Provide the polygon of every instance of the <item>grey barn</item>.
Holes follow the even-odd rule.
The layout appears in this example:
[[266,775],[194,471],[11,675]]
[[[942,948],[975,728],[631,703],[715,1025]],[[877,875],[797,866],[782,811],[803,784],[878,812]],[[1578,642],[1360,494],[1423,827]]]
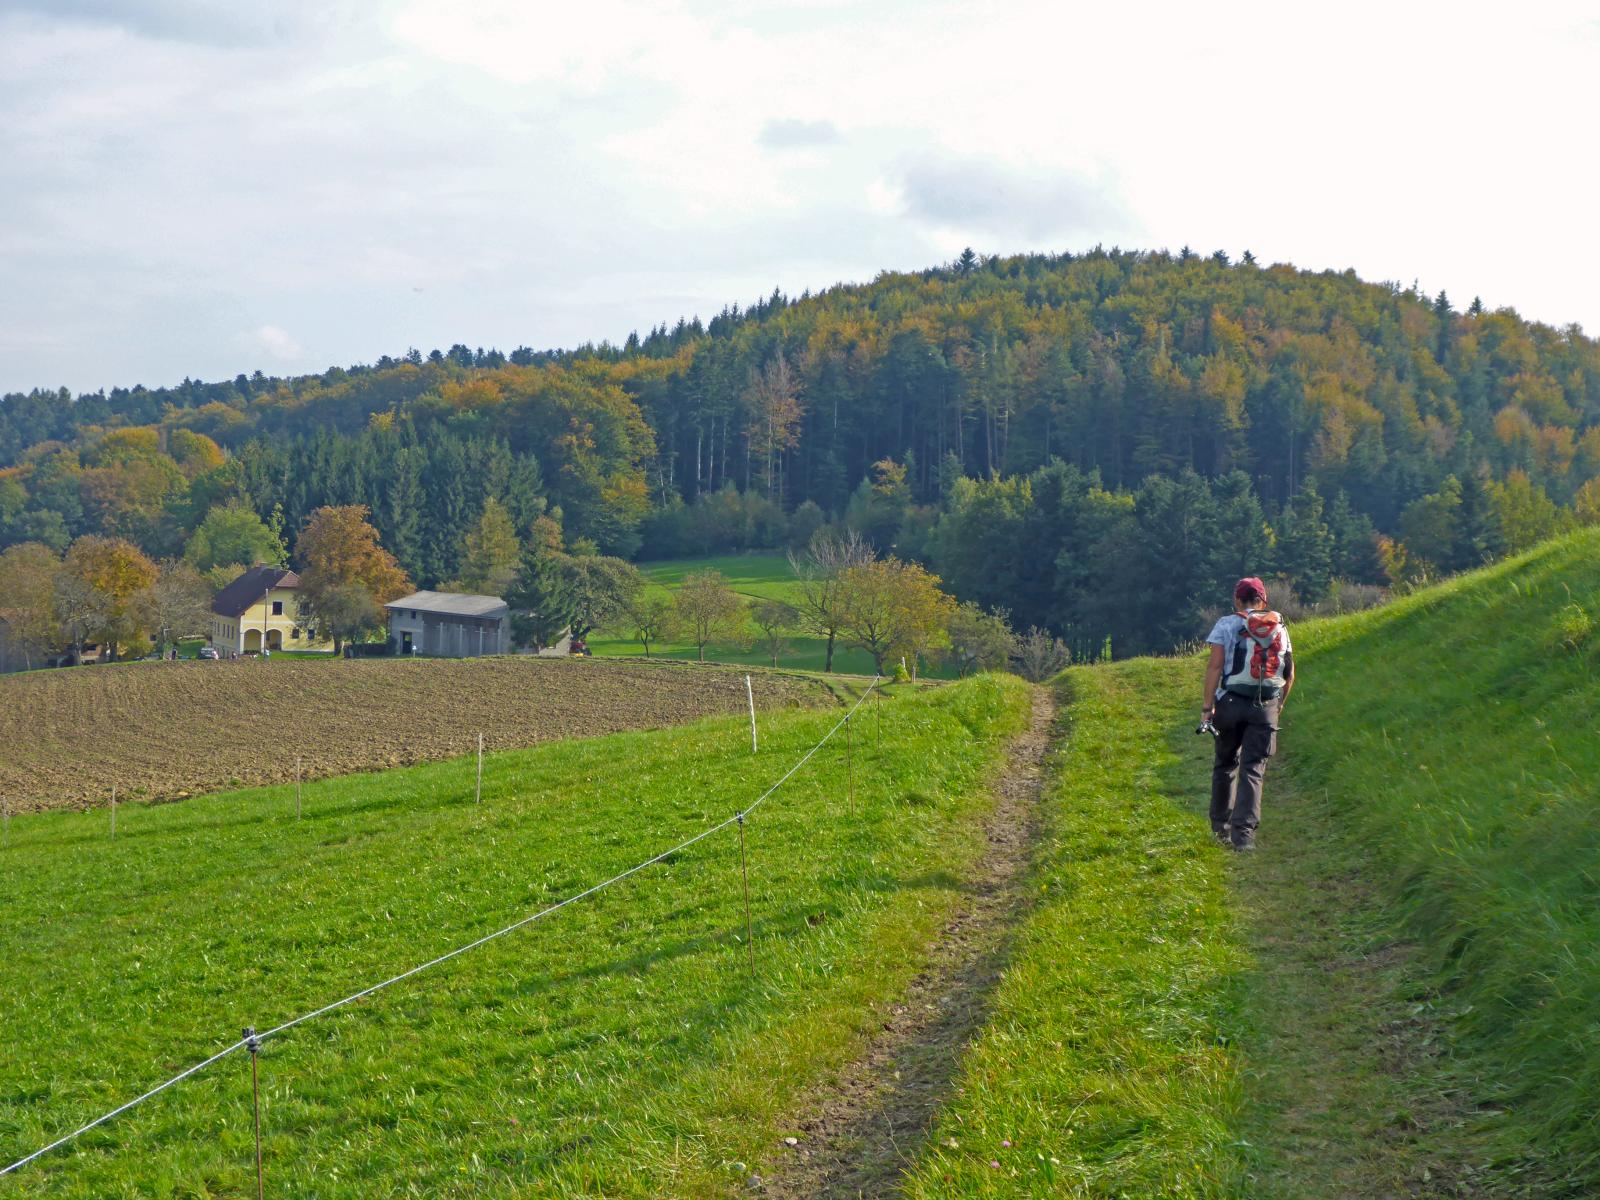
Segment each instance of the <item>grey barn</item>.
[[419,654],[446,657],[462,657],[511,653],[509,607],[500,597],[420,591],[387,603],[389,636],[393,652],[399,655]]

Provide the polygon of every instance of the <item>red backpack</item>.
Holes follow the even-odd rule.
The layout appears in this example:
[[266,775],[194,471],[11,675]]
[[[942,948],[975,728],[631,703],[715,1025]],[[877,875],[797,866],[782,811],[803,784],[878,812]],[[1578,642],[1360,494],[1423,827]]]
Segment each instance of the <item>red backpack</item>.
[[1225,664],[1223,686],[1228,692],[1246,696],[1262,701],[1276,698],[1285,687],[1285,627],[1282,617],[1276,611],[1256,610],[1235,613],[1244,621],[1244,629],[1240,632],[1231,663]]

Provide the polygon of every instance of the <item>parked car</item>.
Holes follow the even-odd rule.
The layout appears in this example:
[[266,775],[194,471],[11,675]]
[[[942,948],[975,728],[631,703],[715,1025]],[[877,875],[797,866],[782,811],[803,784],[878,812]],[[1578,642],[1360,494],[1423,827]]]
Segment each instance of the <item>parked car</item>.
[[204,646],[199,649],[197,657],[201,660],[220,660],[220,653],[215,647],[209,646]]

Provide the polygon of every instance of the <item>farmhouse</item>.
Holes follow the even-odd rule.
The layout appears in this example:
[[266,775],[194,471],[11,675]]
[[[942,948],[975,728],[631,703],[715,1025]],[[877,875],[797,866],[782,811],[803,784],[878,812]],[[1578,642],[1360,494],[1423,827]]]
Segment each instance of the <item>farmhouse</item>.
[[265,648],[274,651],[285,649],[326,649],[326,641],[319,640],[310,616],[302,613],[298,598],[299,576],[289,569],[258,564],[245,572],[217,594],[212,604],[210,644],[224,653],[253,653]]
[[420,591],[387,603],[390,643],[394,652],[401,655],[420,654],[448,657],[461,657],[509,653],[511,649],[509,606],[499,597],[466,594]]

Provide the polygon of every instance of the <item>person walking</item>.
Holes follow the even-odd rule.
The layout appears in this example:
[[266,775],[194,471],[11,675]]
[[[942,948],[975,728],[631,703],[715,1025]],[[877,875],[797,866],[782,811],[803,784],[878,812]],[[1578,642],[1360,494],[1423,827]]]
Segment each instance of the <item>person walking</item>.
[[1212,832],[1219,841],[1237,851],[1253,851],[1260,818],[1262,786],[1268,761],[1275,752],[1282,710],[1295,681],[1290,635],[1280,615],[1268,609],[1267,591],[1260,578],[1248,577],[1238,581],[1233,594],[1238,610],[1219,619],[1206,640],[1211,647],[1204,683],[1201,724],[1212,726],[1216,737],[1210,808]]

